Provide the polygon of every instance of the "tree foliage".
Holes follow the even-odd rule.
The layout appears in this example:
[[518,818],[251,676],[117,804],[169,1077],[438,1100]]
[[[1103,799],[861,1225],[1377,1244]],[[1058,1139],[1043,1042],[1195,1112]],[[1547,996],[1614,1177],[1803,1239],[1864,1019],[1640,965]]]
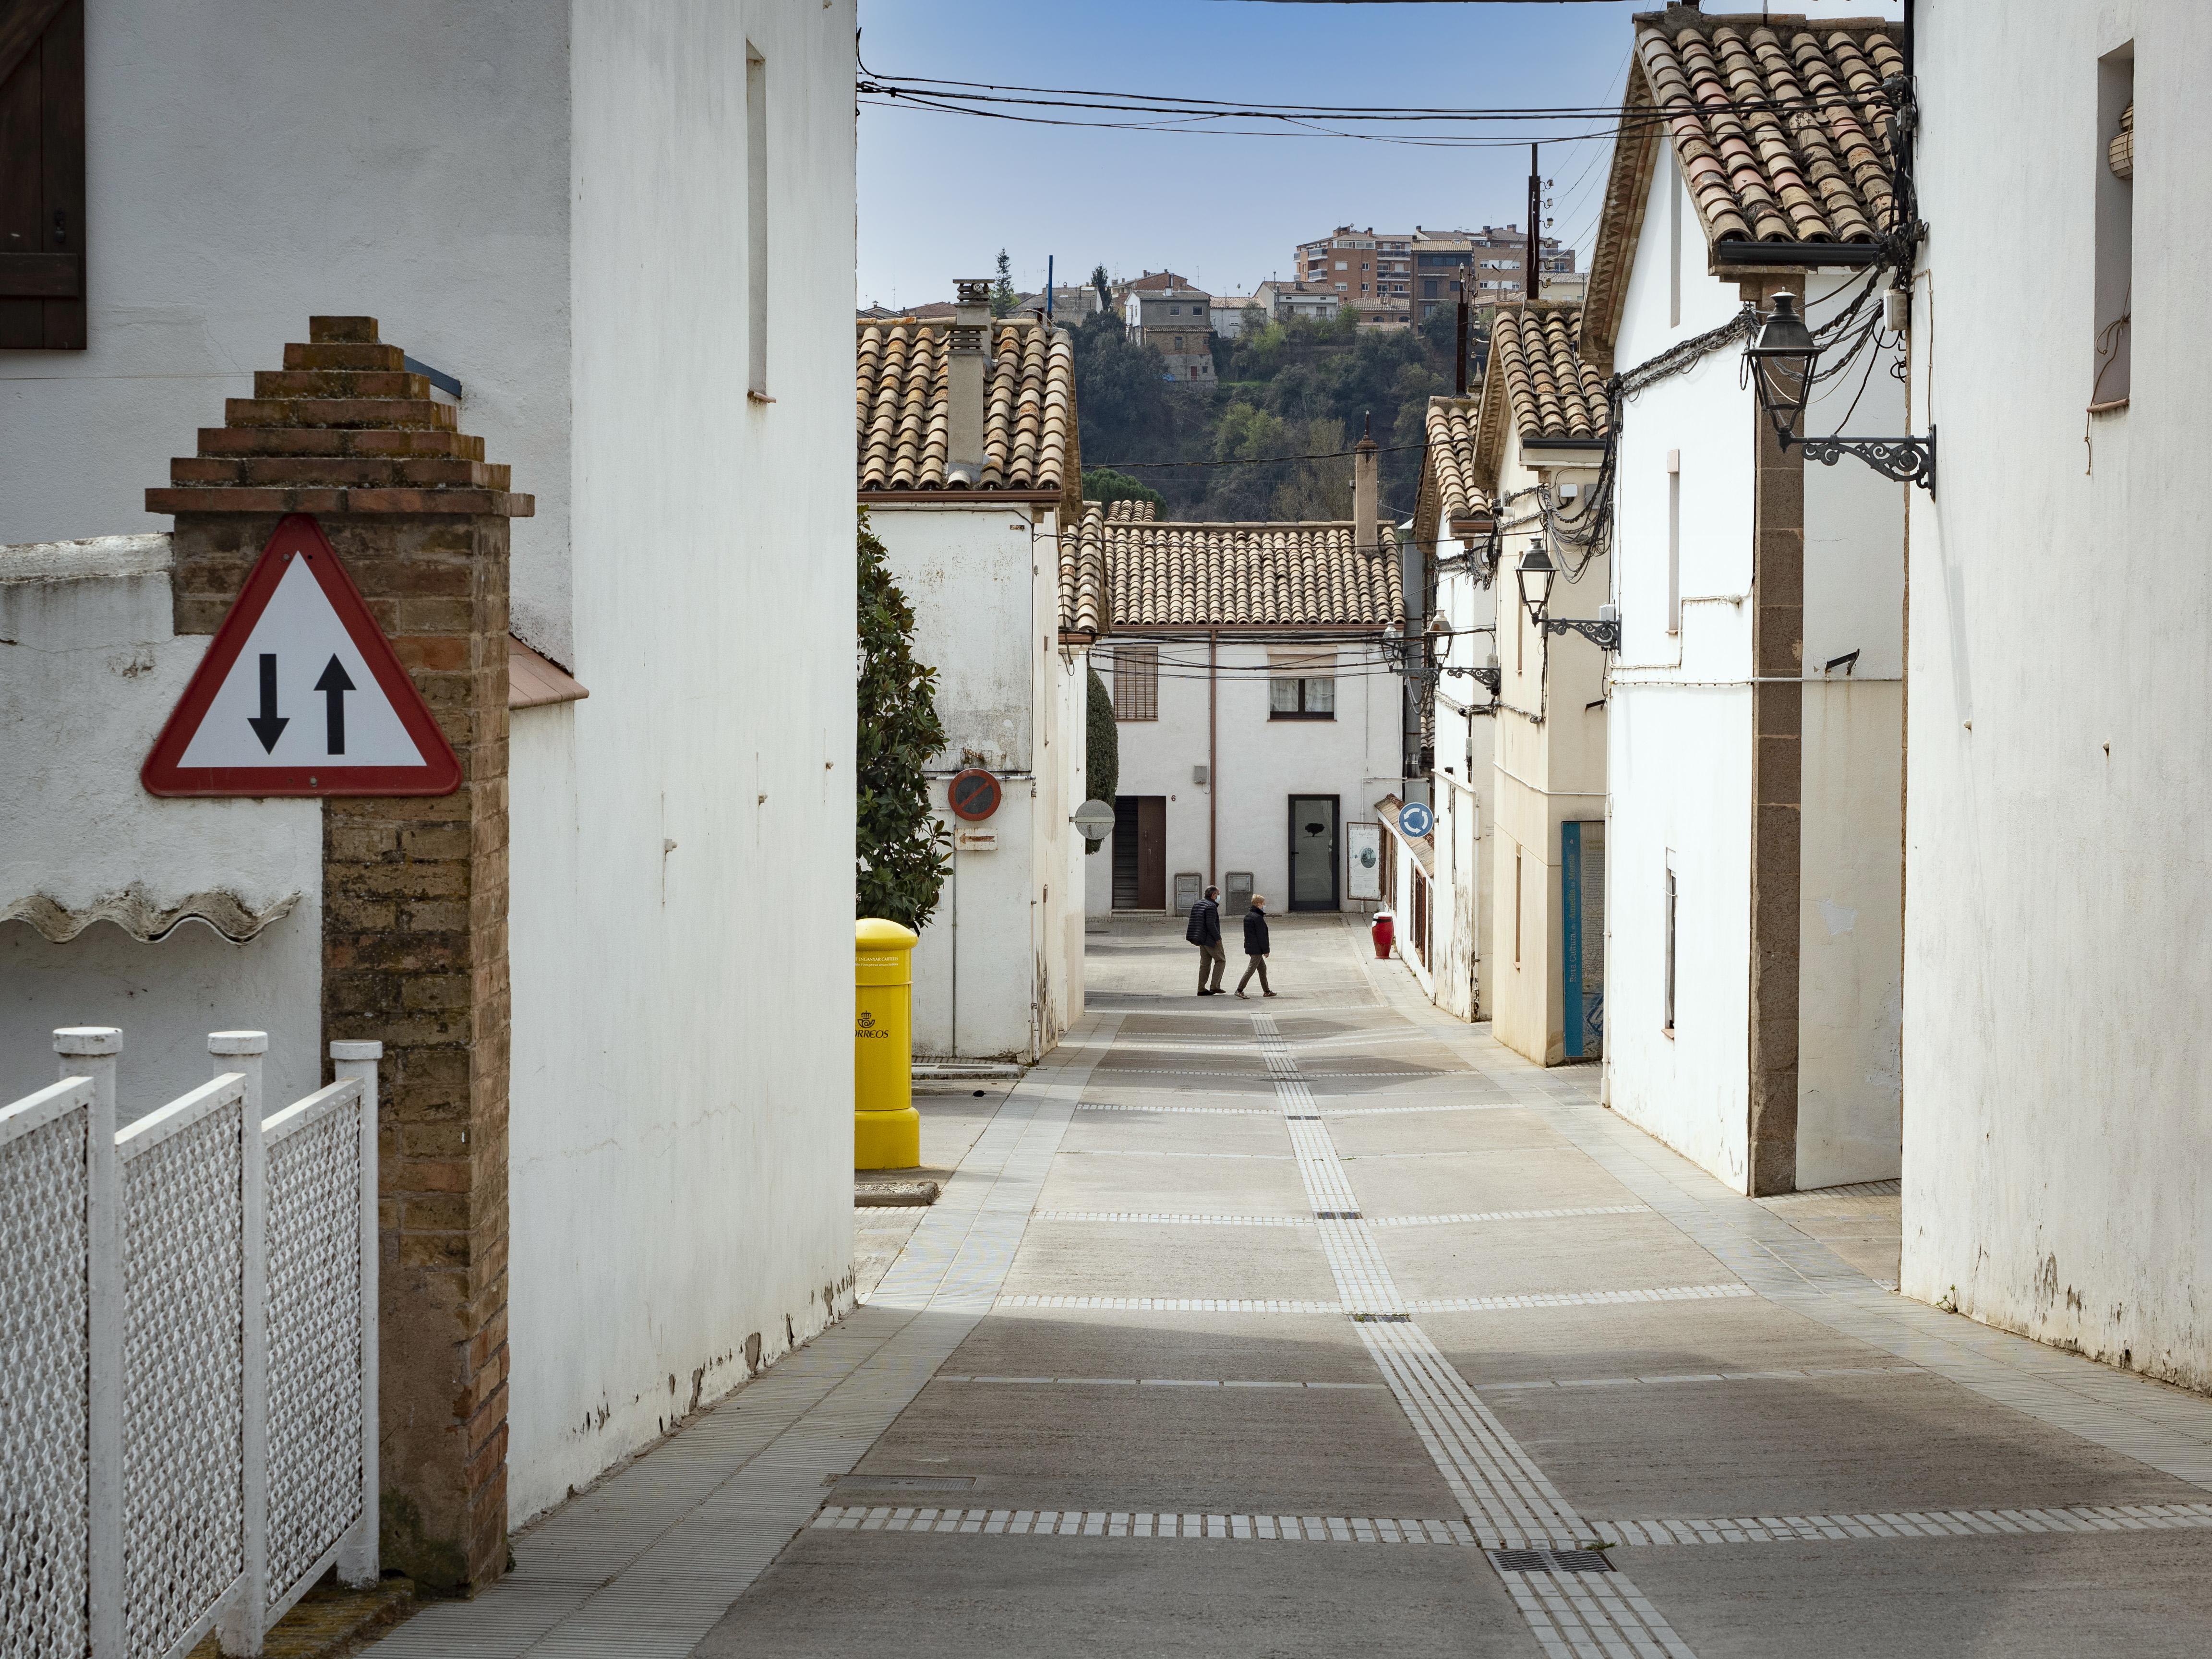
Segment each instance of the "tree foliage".
[[[1215,340],[1216,383],[1168,383],[1158,353],[1129,344],[1119,318],[1094,316],[1076,332],[1076,374],[1083,454],[1110,467],[1151,461],[1237,463],[1345,450],[1369,423],[1380,446],[1382,509],[1395,518],[1410,515],[1417,490],[1428,398],[1454,390],[1455,309],[1441,305],[1426,320],[1411,327],[1361,330],[1349,311],[1331,320],[1262,321],[1252,316],[1237,340]],[[1207,520],[1348,516],[1352,461],[1343,455],[1326,461],[1164,468],[1134,474],[1159,492],[1163,517]],[[1470,339],[1471,386],[1477,387],[1487,337],[1479,320]]]
[[1110,281],[1106,266],[1102,263],[1096,265],[1089,281],[1098,296],[1101,312],[1111,311]]
[[1002,318],[1010,314],[1014,308],[1018,297],[1011,278],[1011,263],[1008,252],[1003,246],[995,261],[996,275],[990,298],[990,307],[993,316]]
[[[1095,667],[1089,670],[1086,732],[1086,787],[1089,798],[1113,805],[1118,787],[1119,758],[1118,732],[1110,692]],[[1095,853],[1103,842],[1086,845],[1086,851]]]
[[887,918],[920,933],[936,908],[948,866],[951,832],[932,812],[925,766],[944,745],[945,732],[934,705],[935,671],[916,661],[911,653],[915,612],[890,573],[885,549],[872,533],[863,509],[858,536],[858,631],[859,659],[856,800],[856,916]]
[[1082,493],[1085,499],[1104,503],[1124,500],[1148,501],[1157,508],[1164,500],[1159,492],[1144,483],[1109,468],[1086,469],[1081,476]]

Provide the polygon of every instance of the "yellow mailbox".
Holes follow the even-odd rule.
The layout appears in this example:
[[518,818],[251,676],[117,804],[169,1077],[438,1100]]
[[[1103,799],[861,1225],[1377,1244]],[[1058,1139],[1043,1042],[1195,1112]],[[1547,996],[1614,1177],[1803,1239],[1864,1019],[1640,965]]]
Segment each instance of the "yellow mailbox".
[[919,1115],[911,1103],[911,961],[918,934],[888,920],[868,918],[855,921],[855,1168],[860,1170],[908,1168],[920,1164]]

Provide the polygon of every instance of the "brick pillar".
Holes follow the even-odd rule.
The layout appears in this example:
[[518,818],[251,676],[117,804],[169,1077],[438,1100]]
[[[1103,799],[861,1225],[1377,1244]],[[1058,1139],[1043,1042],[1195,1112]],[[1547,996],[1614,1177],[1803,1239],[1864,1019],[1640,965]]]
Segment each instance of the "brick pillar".
[[457,752],[464,781],[448,798],[329,799],[324,806],[323,1010],[324,1039],[379,1038],[386,1045],[380,1091],[382,1559],[431,1590],[471,1590],[493,1580],[506,1565],[507,1124],[510,1018],[507,954],[507,646],[509,518],[530,514],[532,498],[508,493],[508,467],[484,463],[483,439],[467,436],[368,318],[313,318],[309,343],[287,345],[283,372],[257,374],[254,398],[228,400],[226,426],[201,431],[198,455],[172,462],[173,487],[148,491],[148,510],[176,514],[173,587],[178,633],[215,632],[283,514],[313,514]]
[[[1798,1097],[1804,513],[1802,450],[1784,450],[1765,411],[1754,406],[1753,730],[1747,1190],[1754,1197],[1795,1191]],[[1795,276],[1745,284],[1745,296],[1768,308],[1776,292],[1802,293],[1802,281]]]

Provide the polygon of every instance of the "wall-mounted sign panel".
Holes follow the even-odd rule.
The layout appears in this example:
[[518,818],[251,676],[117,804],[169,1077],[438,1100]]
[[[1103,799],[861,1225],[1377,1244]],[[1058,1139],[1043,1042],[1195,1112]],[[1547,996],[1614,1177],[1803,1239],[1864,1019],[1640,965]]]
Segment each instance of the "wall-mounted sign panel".
[[459,787],[462,772],[453,750],[314,519],[296,514],[282,520],[141,769],[144,788],[158,796],[444,795]]

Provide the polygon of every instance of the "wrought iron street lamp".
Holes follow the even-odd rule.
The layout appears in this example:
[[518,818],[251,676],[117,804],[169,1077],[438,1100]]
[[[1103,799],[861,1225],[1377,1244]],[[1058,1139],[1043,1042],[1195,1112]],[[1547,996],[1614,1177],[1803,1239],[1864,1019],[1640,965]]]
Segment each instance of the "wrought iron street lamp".
[[1606,652],[1619,652],[1622,641],[1617,606],[1601,605],[1598,620],[1552,617],[1548,613],[1548,601],[1558,572],[1540,539],[1533,541],[1520,560],[1516,573],[1522,605],[1540,634],[1553,635],[1576,633]]
[[1936,432],[1933,424],[1927,438],[1798,437],[1797,428],[1809,402],[1820,349],[1791,294],[1780,293],[1745,351],[1746,368],[1761,405],[1784,451],[1800,445],[1808,459],[1832,466],[1845,453],[1857,457],[1885,477],[1901,483],[1917,483],[1934,494],[1936,470]]

